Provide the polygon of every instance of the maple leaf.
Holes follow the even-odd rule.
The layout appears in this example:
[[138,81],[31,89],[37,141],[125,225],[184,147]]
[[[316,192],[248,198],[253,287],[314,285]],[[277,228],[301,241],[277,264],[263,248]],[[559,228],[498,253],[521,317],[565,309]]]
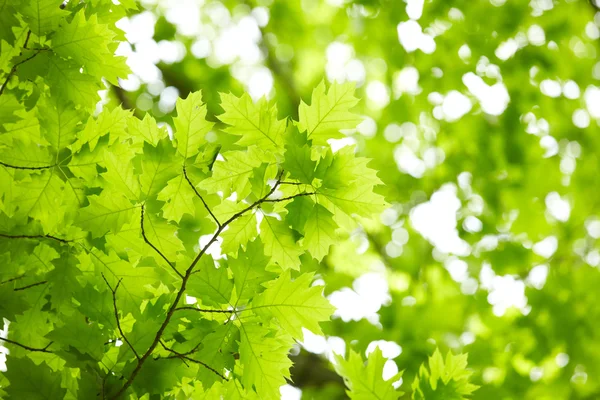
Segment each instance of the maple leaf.
[[190,93],[186,99],[177,99],[176,104],[177,116],[173,120],[175,131],[174,137],[177,142],[177,151],[186,159],[197,154],[201,144],[205,143],[205,136],[212,128],[214,124],[205,120],[207,107],[202,101],[202,96],[200,91],[194,93]]
[[67,11],[61,9],[60,5],[62,4],[62,0],[32,0],[25,2],[19,9],[32,32],[39,36],[45,35],[57,29],[62,18],[69,14]]
[[391,384],[401,378],[402,371],[385,381],[382,377],[382,372],[386,360],[377,346],[369,355],[365,366],[360,355],[351,349],[347,361],[340,355],[336,355],[336,361],[335,370],[343,377],[348,389],[347,394],[353,400],[369,400],[373,399],[388,400],[397,400],[403,393],[395,389]]
[[240,346],[240,361],[244,366],[244,372],[242,376],[242,382],[247,389],[254,387],[260,398],[279,398],[279,386],[285,384],[285,380],[290,378],[289,369],[292,364],[287,355],[293,343],[289,335],[278,333],[274,334],[268,329],[255,323],[243,323],[240,328],[241,341]]
[[277,119],[277,107],[269,105],[266,99],[262,98],[255,103],[247,93],[238,98],[232,94],[221,94],[221,106],[225,112],[217,117],[223,122],[231,126],[226,129],[230,133],[241,136],[237,143],[243,146],[256,145],[260,147],[276,151],[280,151],[283,146],[283,135],[285,131],[286,121]]
[[272,261],[278,264],[283,270],[291,268],[299,271],[300,265],[300,261],[299,257],[302,252],[296,244],[292,231],[285,223],[269,216],[265,216],[260,226],[260,236],[264,246],[265,254],[271,257]]
[[298,341],[303,339],[302,329],[303,327],[317,334],[322,334],[318,323],[329,320],[335,309],[322,295],[322,287],[318,286],[310,287],[313,275],[309,273],[301,275],[292,281],[290,271],[289,269],[282,274],[262,293],[253,300],[251,308],[255,314],[266,317],[275,317],[282,328]]
[[299,121],[298,126],[301,131],[306,131],[308,138],[318,145],[326,145],[328,139],[344,137],[339,130],[348,129],[353,129],[362,119],[348,110],[358,103],[358,99],[354,95],[354,84],[350,82],[341,84],[337,83],[333,83],[327,91],[323,80],[313,91],[310,106],[301,101],[299,108]]
[[438,399],[461,400],[466,399],[479,387],[469,382],[472,372],[467,369],[467,354],[454,355],[449,351],[444,362],[444,360],[438,348],[428,360],[429,368],[422,364],[412,386],[413,391],[412,400]]

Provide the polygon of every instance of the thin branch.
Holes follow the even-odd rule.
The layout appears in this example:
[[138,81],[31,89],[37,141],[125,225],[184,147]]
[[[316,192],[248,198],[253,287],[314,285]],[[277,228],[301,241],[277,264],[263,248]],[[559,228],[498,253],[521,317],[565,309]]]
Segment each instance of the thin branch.
[[12,235],[4,234],[0,233],[0,237],[11,239],[40,239],[42,238],[55,240],[64,243],[69,243],[74,241],[72,240],[64,239],[56,237],[52,235]]
[[102,277],[112,293],[113,305],[115,317],[118,329],[123,339],[127,344],[130,348],[138,360],[141,359],[133,346],[129,341],[125,335],[121,327],[116,300],[116,293],[121,283],[122,279],[119,280],[115,288],[113,289],[105,277],[102,272]]
[[202,202],[204,206],[213,219],[217,225],[217,227],[221,227],[221,224],[211,210],[208,205],[203,198],[191,181],[188,176],[186,170],[185,163],[183,166],[183,172],[184,176],[188,183]]
[[[47,49],[39,49],[34,54],[25,59],[20,61],[13,66],[7,76],[5,80],[0,88],[0,95],[2,95],[9,82],[12,77],[16,72],[18,66],[32,59],[36,56],[42,51]],[[32,31],[28,31],[26,39],[23,46],[23,50],[27,49],[27,45]],[[24,52],[21,51],[20,55]]]
[[1,341],[14,345],[18,346],[24,349],[30,351],[35,352],[54,353],[51,351],[46,349],[48,349],[48,348],[53,342],[48,343],[44,348],[35,348],[28,346],[22,344],[15,341],[9,340],[10,339],[0,337],[0,341]]
[[15,288],[14,291],[19,291],[24,290],[37,286],[42,285],[47,283],[47,281],[42,281],[40,282],[34,283],[26,286]]
[[156,251],[167,263],[173,270],[176,274],[182,278],[183,278],[183,275],[175,268],[174,264],[170,262],[164,254],[156,247],[150,242],[146,236],[144,226],[144,209],[145,205],[143,204],[142,203],[141,210],[141,231],[144,241]]
[[174,354],[175,356],[167,358],[178,358],[185,362],[185,360],[201,365],[211,371],[224,380],[228,380],[227,378],[215,369],[211,367],[203,362],[192,358],[182,353],[180,353],[168,347],[164,344],[162,340],[158,341],[164,349]]
[[306,185],[305,183],[297,182],[287,182],[283,181],[279,183],[282,185],[298,185],[298,186],[302,185]]
[[21,279],[25,277],[25,274],[22,274],[22,275],[12,278],[0,282],[0,285],[11,282],[16,280]]
[[304,192],[306,193],[301,193],[291,196],[283,198],[275,199],[271,199],[263,201],[265,202],[279,202],[293,199],[297,197],[315,195],[316,193],[314,192]]
[[187,306],[185,307],[180,307],[176,308],[176,311],[183,310],[188,310],[205,313],[227,313],[227,314],[231,313],[235,313],[235,310],[222,310],[206,309],[202,309],[194,307]]
[[174,300],[170,307],[164,320],[156,334],[154,339],[148,349],[141,357],[127,380],[123,385],[110,399],[116,400],[129,388],[140,371],[144,363],[150,356],[159,343],[165,330],[173,316],[175,311],[185,292],[187,283],[194,271],[194,268],[208,249],[217,239],[222,231],[232,222],[241,216],[246,212],[262,204],[278,187],[284,172],[283,169],[279,175],[276,183],[266,196],[265,196],[243,210],[235,214],[222,224],[217,230],[209,242],[203,247],[187,269],[179,290],[176,295]]
[[0,161],[0,165],[1,165],[5,167],[13,169],[26,170],[41,170],[53,168],[57,165],[56,164],[52,165],[37,167],[17,166],[5,163]]

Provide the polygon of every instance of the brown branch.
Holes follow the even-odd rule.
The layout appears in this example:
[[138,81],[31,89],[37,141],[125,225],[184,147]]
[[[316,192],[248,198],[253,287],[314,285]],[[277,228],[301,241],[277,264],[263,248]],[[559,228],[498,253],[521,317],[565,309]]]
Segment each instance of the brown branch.
[[36,167],[18,166],[13,165],[5,163],[0,161],[0,165],[1,165],[5,167],[13,169],[26,170],[41,170],[53,168],[57,165],[56,164],[47,166]]
[[116,300],[116,293],[122,281],[122,277],[118,282],[115,288],[113,289],[102,272],[102,276],[109,289],[111,290],[112,294],[114,313],[118,329],[123,339],[127,344],[130,348],[138,360],[141,359],[133,346],[129,341],[125,335],[121,327]]
[[0,237],[11,239],[34,239],[43,238],[55,240],[64,243],[68,243],[73,242],[73,240],[63,239],[50,235],[12,235],[4,234],[0,233]]
[[43,281],[35,283],[26,286],[15,288],[14,291],[18,291],[25,290],[30,288],[48,283],[47,281]]
[[206,209],[213,219],[219,228],[221,225],[220,223],[209,207],[208,205],[203,198],[191,181],[188,176],[186,170],[185,163],[183,166],[183,173],[185,178],[190,186],[194,191],[197,196],[199,197],[203,204]]
[[180,307],[176,308],[176,311],[183,310],[188,310],[205,313],[227,313],[227,314],[231,313],[235,313],[235,310],[220,310],[202,309],[194,307],[187,306],[185,307]]
[[25,274],[12,278],[0,282],[0,285],[11,282],[16,280],[21,279],[25,277]]
[[181,286],[175,297],[174,301],[170,307],[164,320],[156,334],[154,339],[148,349],[141,357],[127,380],[124,384],[110,399],[116,400],[129,388],[140,371],[144,363],[150,356],[159,343],[165,330],[173,316],[174,313],[185,292],[187,283],[194,271],[194,268],[208,249],[217,239],[222,231],[232,222],[241,216],[246,212],[260,205],[276,190],[283,175],[284,171],[282,170],[279,175],[276,183],[268,194],[243,210],[235,214],[222,224],[217,230],[209,242],[203,247],[187,269],[182,281]]
[[[2,95],[9,82],[12,77],[16,72],[18,66],[32,59],[36,56],[42,51],[47,49],[39,49],[34,54],[25,59],[20,61],[13,66],[7,76],[5,80],[0,88],[0,95]],[[27,45],[31,35],[31,30],[29,30],[27,34],[26,39],[24,43],[22,51],[20,53],[22,56],[23,50],[27,49]]]
[[224,380],[228,380],[227,378],[215,369],[211,367],[203,362],[192,358],[186,355],[187,354],[180,353],[168,347],[164,344],[162,340],[158,341],[164,349],[174,354],[175,355],[167,358],[180,358],[185,364],[185,360],[201,365],[211,371]]
[[291,185],[298,185],[298,186],[302,185],[306,185],[306,184],[299,182],[287,182],[283,181],[279,183],[282,185],[286,185],[284,184]]
[[1,341],[14,345],[18,346],[24,349],[30,351],[35,352],[54,353],[51,351],[46,349],[48,349],[48,348],[53,342],[48,343],[44,348],[35,348],[28,346],[22,344],[15,341],[9,340],[10,339],[0,337],[0,341]]
[[141,231],[144,241],[156,251],[165,261],[173,270],[179,277],[183,278],[183,275],[175,268],[174,264],[170,262],[164,254],[156,247],[150,242],[146,236],[144,226],[144,204],[142,204],[141,207]]
[[264,202],[279,202],[293,199],[297,197],[314,195],[317,193],[313,192],[304,192],[306,193],[301,193],[291,196],[283,198],[277,199],[264,200]]

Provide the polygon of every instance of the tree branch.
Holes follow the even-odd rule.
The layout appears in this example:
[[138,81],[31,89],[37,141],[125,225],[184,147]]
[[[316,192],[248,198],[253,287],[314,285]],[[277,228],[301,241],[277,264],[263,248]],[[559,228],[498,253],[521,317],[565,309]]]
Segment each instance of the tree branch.
[[265,202],[279,202],[293,199],[297,197],[315,195],[316,193],[314,192],[304,192],[306,193],[301,193],[291,196],[283,198],[277,199],[273,199],[263,201]]
[[116,300],[116,293],[121,283],[122,277],[118,282],[115,288],[113,289],[102,272],[102,277],[112,293],[113,305],[115,317],[118,329],[123,339],[127,344],[130,348],[138,360],[141,359],[133,346],[129,341],[125,335],[121,327],[120,322]]
[[186,355],[187,354],[180,353],[168,347],[164,344],[162,340],[158,341],[164,349],[176,355],[168,358],[180,358],[185,364],[185,360],[201,365],[211,371],[224,380],[228,380],[227,378],[215,369],[211,367],[203,362],[192,358]]
[[12,235],[4,234],[0,233],[0,237],[11,239],[34,239],[43,238],[55,240],[64,243],[68,243],[73,242],[73,240],[63,239],[50,235]]
[[212,244],[216,241],[222,231],[232,222],[241,216],[246,212],[262,204],[277,188],[285,171],[282,170],[279,175],[275,184],[268,194],[243,210],[235,214],[222,224],[217,230],[209,242],[203,247],[187,269],[182,281],[181,286],[175,297],[174,301],[170,307],[164,320],[156,334],[154,339],[147,351],[141,357],[127,380],[124,384],[110,399],[116,400],[129,388],[140,371],[144,363],[150,356],[159,343],[165,330],[173,316],[174,313],[185,292],[187,283],[194,271],[195,267],[201,258]]
[[[9,82],[12,77],[16,72],[18,66],[32,59],[36,56],[42,51],[47,49],[38,49],[34,54],[25,59],[20,61],[13,66],[7,76],[5,80],[0,88],[0,95],[2,95]],[[32,32],[29,30],[26,37],[23,47],[20,53],[22,56],[23,50],[28,49],[27,46],[29,40]]]
[[141,206],[141,231],[144,241],[156,251],[167,263],[180,278],[183,278],[183,276],[167,258],[161,251],[150,242],[146,236],[144,226],[144,209],[145,205],[143,203]]
[[46,349],[48,349],[48,348],[53,342],[48,343],[44,348],[35,348],[28,346],[22,344],[15,341],[9,340],[10,339],[0,337],[0,341],[2,341],[10,344],[15,345],[29,351],[35,352],[52,353],[54,353],[51,351]]
[[184,310],[188,310],[205,313],[225,313],[229,314],[231,313],[235,313],[235,310],[220,310],[202,309],[194,307],[188,306],[184,307],[179,307],[174,311]]
[[1,165],[5,167],[13,169],[26,170],[41,170],[53,168],[57,165],[56,164],[47,166],[36,167],[18,166],[13,165],[5,163],[0,161],[0,165]]
[[17,288],[14,289],[14,291],[19,291],[24,290],[37,286],[42,285],[47,283],[47,281],[43,281],[35,283],[32,284]]
[[185,178],[190,186],[194,191],[197,196],[199,197],[203,204],[206,209],[213,219],[217,225],[217,227],[221,227],[221,224],[211,210],[208,205],[198,191],[189,178],[187,174],[185,164],[183,166],[183,173]]
[[25,277],[25,274],[12,278],[0,282],[0,285],[11,282],[16,280],[21,279]]

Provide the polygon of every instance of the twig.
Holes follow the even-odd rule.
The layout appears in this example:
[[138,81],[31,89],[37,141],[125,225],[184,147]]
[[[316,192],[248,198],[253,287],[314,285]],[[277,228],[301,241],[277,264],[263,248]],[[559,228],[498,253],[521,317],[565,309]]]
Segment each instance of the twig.
[[176,308],[176,311],[183,310],[188,310],[205,313],[227,313],[227,314],[231,313],[235,313],[235,311],[233,310],[220,310],[202,309],[194,307],[187,306],[185,307],[180,307]]
[[123,385],[110,399],[116,400],[129,388],[140,371],[143,365],[157,346],[177,307],[186,289],[187,283],[194,271],[194,268],[208,249],[217,239],[222,231],[232,222],[241,216],[246,212],[260,205],[276,190],[283,175],[284,171],[282,170],[279,175],[275,184],[268,194],[243,210],[235,214],[222,224],[217,230],[209,242],[203,247],[187,269],[179,290],[176,295],[174,300],[170,307],[164,320],[156,334],[154,339],[148,349],[141,357],[127,380]]
[[9,340],[10,339],[0,337],[0,341],[1,341],[14,345],[18,346],[29,351],[35,352],[54,353],[51,351],[46,349],[54,342],[52,341],[49,343],[43,348],[35,348],[28,346],[22,344],[15,341]]
[[227,378],[215,369],[211,367],[203,362],[192,358],[186,355],[187,354],[180,353],[168,347],[164,344],[162,340],[158,341],[164,349],[174,354],[175,356],[167,358],[180,358],[185,364],[185,360],[201,365],[214,373],[224,380],[228,380]]
[[57,165],[56,164],[52,165],[37,167],[17,166],[5,163],[0,161],[0,165],[1,165],[5,167],[13,169],[26,170],[41,170],[53,168]]
[[[45,49],[39,49],[39,50],[29,57],[17,63],[12,67],[5,80],[0,88],[0,95],[2,95],[10,80],[15,73],[18,66],[32,59]],[[31,33],[30,29],[27,34],[27,36],[23,46],[23,49],[27,49],[27,45],[30,38]],[[24,52],[22,51],[21,50],[20,55]]]
[[63,239],[50,235],[12,235],[4,234],[0,233],[0,237],[11,239],[34,239],[43,238],[55,240],[64,243],[68,243],[73,242],[73,240]]
[[142,203],[141,210],[141,231],[144,241],[156,251],[167,263],[173,270],[176,274],[182,278],[183,278],[183,276],[167,258],[161,251],[150,242],[146,236],[144,226],[144,209],[145,205],[143,204]]
[[118,329],[123,339],[127,344],[130,348],[138,360],[141,359],[133,346],[129,341],[125,335],[121,327],[116,300],[116,293],[121,283],[122,279],[119,280],[115,288],[113,289],[105,277],[102,272],[102,277],[112,293],[113,305],[115,317]]
[[183,172],[184,176],[188,183],[202,202],[204,206],[213,219],[217,225],[217,227],[218,227],[222,226],[207,204],[201,195],[197,190],[189,178],[186,171],[186,167],[184,163],[183,168]]
[[21,279],[25,277],[25,274],[22,274],[22,275],[12,278],[0,282],[0,285],[11,282],[16,280]]
[[45,284],[48,282],[46,281],[42,281],[40,282],[34,283],[29,285],[13,289],[15,290],[13,291],[17,291],[26,290],[26,289],[41,285]]
[[306,193],[301,193],[291,196],[283,198],[275,199],[271,199],[263,201],[265,202],[279,202],[293,199],[297,197],[315,195],[316,193],[314,192],[304,192]]

